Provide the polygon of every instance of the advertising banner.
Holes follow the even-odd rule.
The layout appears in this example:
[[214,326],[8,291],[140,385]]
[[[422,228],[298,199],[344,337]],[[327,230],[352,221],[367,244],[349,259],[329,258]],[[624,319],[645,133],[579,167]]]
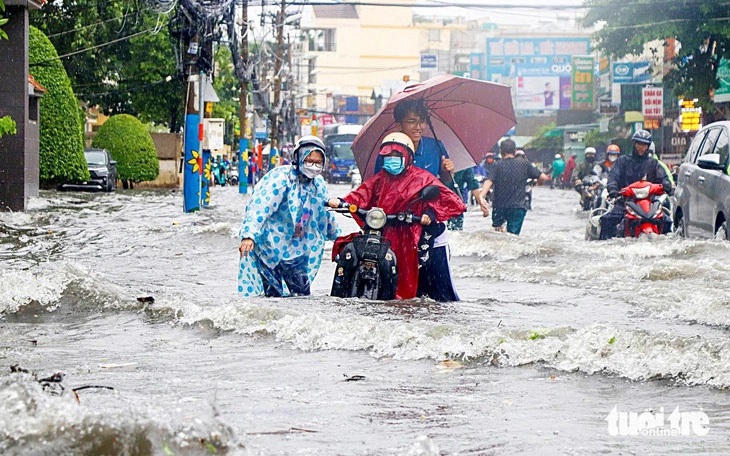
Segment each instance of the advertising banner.
[[663,87],[644,87],[642,90],[642,113],[645,118],[652,119],[658,119],[663,117]]
[[723,57],[720,60],[716,76],[718,84],[718,88],[715,89],[713,103],[730,102],[730,60]]
[[648,61],[642,61],[640,62],[613,62],[611,66],[612,81],[614,84],[635,83],[640,83],[649,81],[651,79],[650,64]]
[[589,110],[593,109],[593,105],[594,83],[593,79],[594,75],[594,57],[590,56],[572,56],[572,90],[571,103],[572,109],[581,110]]

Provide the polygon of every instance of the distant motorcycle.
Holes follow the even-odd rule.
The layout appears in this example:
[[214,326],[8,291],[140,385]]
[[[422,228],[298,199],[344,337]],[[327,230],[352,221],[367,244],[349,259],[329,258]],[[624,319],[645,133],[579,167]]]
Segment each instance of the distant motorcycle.
[[218,162],[213,162],[211,169],[211,177],[214,184],[215,185],[225,186],[227,182],[226,176],[227,172],[225,164]]
[[227,180],[227,184],[233,186],[237,186],[239,183],[239,176],[238,171],[236,167],[232,167],[229,171],[228,173]]
[[582,211],[590,211],[601,206],[603,198],[602,195],[604,193],[606,182],[600,179],[597,175],[592,174],[584,177],[582,180],[580,191],[581,197],[580,203]]
[[356,166],[352,166],[349,171],[348,174],[350,179],[351,187],[351,188],[355,188],[359,186],[362,182],[362,178],[361,174],[359,170]]
[[[397,259],[390,245],[390,241],[381,234],[383,230],[388,224],[405,223],[421,223],[421,217],[408,212],[403,212],[396,214],[386,214],[381,208],[375,207],[367,210],[342,202],[336,212],[356,214],[364,221],[365,225],[361,233],[355,233],[339,238],[335,245],[339,242],[347,242],[335,256],[336,267],[332,285],[331,296],[347,298],[352,297],[373,300],[394,300],[398,281],[398,270]],[[437,199],[441,190],[436,186],[427,186],[421,192],[420,199],[427,201]]]

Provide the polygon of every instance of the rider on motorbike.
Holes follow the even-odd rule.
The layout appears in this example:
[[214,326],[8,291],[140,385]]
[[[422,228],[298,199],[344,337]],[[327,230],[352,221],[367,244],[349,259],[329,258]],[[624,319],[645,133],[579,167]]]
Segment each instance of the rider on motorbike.
[[[445,221],[464,212],[466,208],[461,198],[448,188],[433,174],[413,165],[414,159],[413,143],[405,133],[396,132],[386,135],[381,145],[379,155],[383,156],[383,166],[381,170],[366,180],[356,189],[341,199],[348,203],[364,209],[379,207],[387,214],[406,212],[422,216],[421,224],[387,224],[383,230],[383,236],[390,241],[398,262],[398,281],[396,297],[400,299],[408,299],[417,296],[429,296],[438,300],[438,293],[422,285],[432,282],[424,274],[440,274],[444,271],[430,271],[430,264],[441,264],[431,254],[433,249],[423,250],[421,246],[432,243],[434,238],[445,231]],[[419,199],[421,190],[427,186],[438,186],[441,191],[438,200],[424,201]],[[329,199],[329,206],[333,208],[340,207],[340,198]],[[445,275],[441,274],[438,278],[438,282],[450,281],[450,271],[445,271]],[[362,226],[362,219],[357,222]],[[333,250],[338,248],[337,242]]]
[[619,146],[615,144],[612,144],[608,146],[606,153],[606,159],[602,162],[596,165],[600,171],[598,174],[601,179],[605,178],[607,179],[610,172],[613,167],[618,159],[620,155],[620,150]]
[[[618,196],[619,190],[635,182],[643,179],[649,182],[661,184],[668,195],[672,193],[672,185],[665,171],[660,164],[647,153],[652,142],[652,134],[645,130],[638,130],[632,137],[633,150],[631,155],[625,155],[618,158],[609,175],[608,185],[609,198],[614,199]],[[619,198],[611,210],[600,218],[601,231],[600,240],[609,239],[617,236],[617,226],[623,220],[625,213],[625,205]]]
[[[583,180],[592,175],[596,175],[596,166],[595,162],[596,156],[596,149],[593,147],[587,147],[585,150],[585,160],[575,168],[571,178],[575,191],[581,195],[581,207],[585,210],[589,210],[589,205],[586,199],[587,192],[584,191],[584,184]],[[585,185],[590,185],[592,191],[597,190],[599,184],[597,181],[592,184],[586,182]]]

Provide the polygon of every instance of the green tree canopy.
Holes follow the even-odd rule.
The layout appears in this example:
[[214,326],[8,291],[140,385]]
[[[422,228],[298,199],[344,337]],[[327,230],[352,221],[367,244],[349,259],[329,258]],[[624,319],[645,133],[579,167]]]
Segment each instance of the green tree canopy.
[[168,125],[171,131],[178,131],[183,117],[183,85],[178,75],[178,69],[168,28],[169,17],[167,13],[155,11],[147,0],[57,0],[46,4],[42,10],[31,12],[31,21],[48,35],[61,57],[63,64],[80,99],[92,105],[98,105],[105,114],[129,113],[139,117],[142,121]]
[[[42,185],[50,185],[71,182],[81,182],[90,179],[83,151],[83,116],[65,70],[58,59],[56,51],[46,36],[35,27],[31,27],[29,37],[29,61],[31,65],[31,74],[47,91],[40,101],[40,180]],[[45,62],[40,65],[32,65],[37,62]]]
[[126,114],[119,114],[111,117],[102,125],[93,140],[92,146],[96,148],[103,148],[108,150],[117,162],[118,178],[124,181],[140,182],[154,180],[159,174],[159,162],[156,150],[150,134],[146,128],[136,117]]
[[[674,88],[676,95],[699,99],[704,109],[714,109],[710,97],[710,90],[714,87],[718,61],[721,56],[730,57],[730,27],[727,20],[728,4],[722,1],[687,0],[603,0],[586,0],[585,5],[588,11],[582,22],[584,26],[604,25],[594,36],[598,49],[611,57],[620,58],[628,54],[641,54],[646,42],[676,38],[681,44],[681,48],[674,61],[675,67],[664,79],[668,86]],[[652,51],[662,58],[664,46]],[[671,44],[665,40],[665,45]]]

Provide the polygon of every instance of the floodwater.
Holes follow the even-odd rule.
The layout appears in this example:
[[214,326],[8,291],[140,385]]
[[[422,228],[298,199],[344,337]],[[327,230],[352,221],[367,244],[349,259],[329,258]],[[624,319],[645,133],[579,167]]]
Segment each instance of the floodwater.
[[[577,193],[538,187],[520,238],[495,232],[473,207],[467,214],[464,232],[450,234],[453,271],[462,302],[442,304],[427,300],[382,303],[330,298],[328,294],[334,267],[326,260],[308,298],[244,299],[236,293],[238,230],[247,198],[232,188],[213,188],[212,207],[195,214],[182,214],[182,194],[168,191],[121,191],[111,194],[41,192],[25,213],[0,213],[0,452],[4,454],[285,454],[310,455],[667,454],[726,454],[730,443],[730,340],[730,294],[727,283],[730,243],[665,237],[595,243],[584,241],[585,215],[577,211]],[[60,384],[37,381],[56,373],[64,373]],[[350,187],[331,186],[331,194],[344,195]],[[338,216],[346,230],[354,227],[351,220]],[[10,372],[17,365],[29,373]]]

